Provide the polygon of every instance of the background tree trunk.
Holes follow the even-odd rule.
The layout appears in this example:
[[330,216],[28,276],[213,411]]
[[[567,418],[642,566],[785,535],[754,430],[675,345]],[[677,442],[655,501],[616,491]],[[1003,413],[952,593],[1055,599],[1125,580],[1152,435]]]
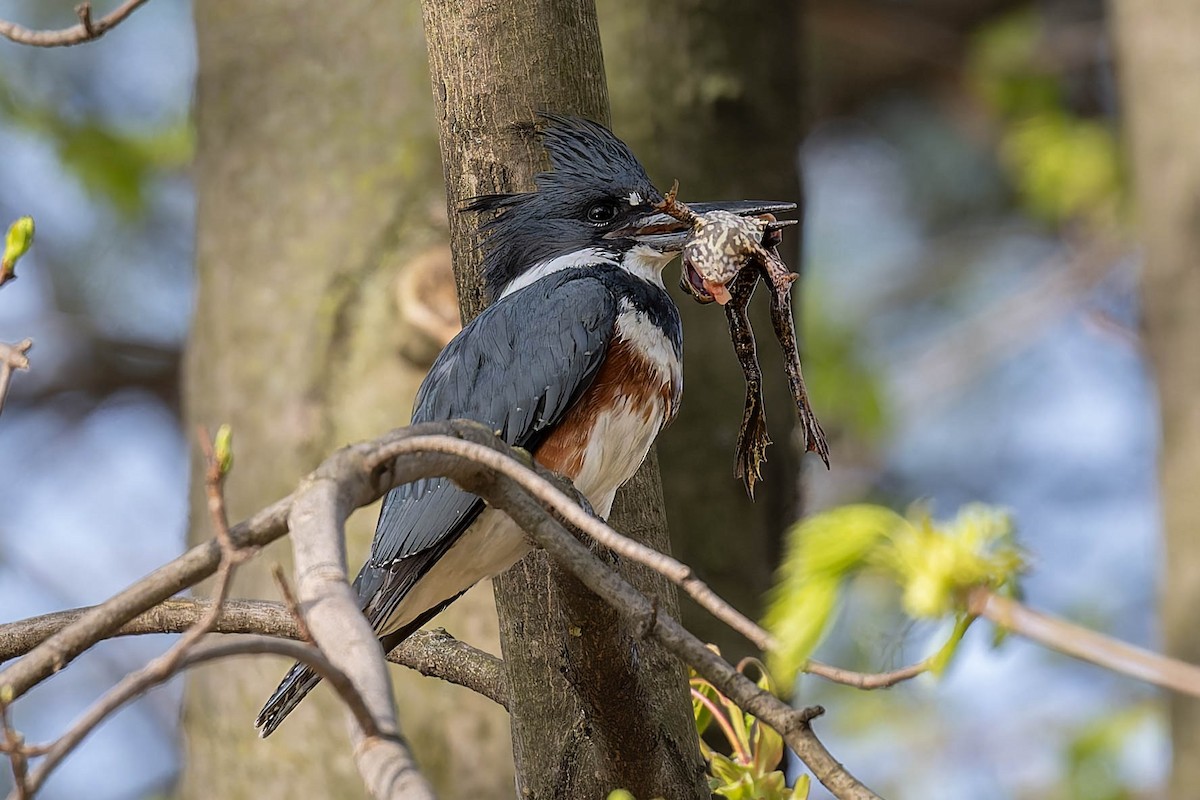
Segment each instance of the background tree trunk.
[[[801,96],[801,3],[784,3],[772,8],[769,25],[737,4],[721,0],[598,0],[615,128],[631,146],[661,188],[677,178],[683,200],[758,199],[801,201],[797,151],[806,123]],[[732,350],[723,314],[714,307],[700,307],[685,292],[674,290],[685,328],[685,393],[679,416],[658,442],[674,551],[721,594],[751,616],[759,613],[777,561],[781,534],[798,515],[798,454],[793,439],[795,419],[778,348],[771,345],[769,317],[761,297],[754,310],[755,330],[769,332],[760,348],[771,438],[766,477],[752,503],[733,473],[733,453],[744,402],[743,377]],[[735,658],[753,650],[746,642],[684,597],[684,616],[687,627]],[[787,235],[785,258],[798,268],[795,228]],[[672,266],[667,284],[673,287],[679,278]]]
[[[287,492],[334,447],[407,423],[413,394],[426,366],[401,356],[415,351],[397,316],[397,277],[416,264],[434,264],[447,234],[439,219],[443,192],[417,3],[344,1],[333,14],[315,2],[206,0],[194,7],[199,45],[197,189],[198,197],[198,300],[186,365],[186,425],[232,423],[237,462],[228,485],[229,511],[235,520]],[[318,689],[274,736],[259,742],[252,724],[256,712],[287,667],[281,662],[264,660],[213,666],[190,674],[185,711],[186,762],[181,794],[188,798],[349,798],[363,793],[350,758],[342,708],[324,689]],[[512,773],[508,726],[503,710],[470,692],[395,669],[401,717],[421,767],[447,797],[512,797]],[[484,647],[497,648],[490,593],[475,591],[438,621]],[[285,543],[239,572],[237,594],[276,597],[267,567],[288,557]],[[373,530],[374,511],[357,514],[351,532],[350,562],[361,561]],[[192,541],[211,535],[194,469]]]
[[[520,796],[534,798],[601,798],[614,788],[625,787],[639,797],[707,798],[683,667],[652,641],[639,641],[595,596],[537,552],[496,582],[503,647],[512,685],[513,736]],[[454,213],[466,199],[481,193],[531,189],[533,174],[547,165],[531,128],[537,109],[548,109],[608,121],[608,104],[593,0],[523,0],[502,5],[475,0],[425,0],[426,37],[439,120],[457,278],[464,320],[482,310],[476,221]],[[610,520],[618,530],[660,549],[669,548],[658,470],[653,456],[619,495]],[[661,613],[678,614],[673,586],[633,564],[619,568],[639,589],[659,598]]]
[[[1195,133],[1200,124],[1200,6],[1192,0],[1118,0],[1113,7],[1125,119],[1130,137],[1140,235],[1145,254],[1142,283],[1146,340],[1157,379],[1162,419],[1161,490],[1165,538],[1165,580],[1162,599],[1166,648],[1172,656],[1200,664],[1200,499],[1195,492],[1200,471],[1200,203],[1200,154]],[[1200,701],[1172,694],[1169,701],[1173,742],[1173,770],[1168,797],[1194,797],[1200,782]]]

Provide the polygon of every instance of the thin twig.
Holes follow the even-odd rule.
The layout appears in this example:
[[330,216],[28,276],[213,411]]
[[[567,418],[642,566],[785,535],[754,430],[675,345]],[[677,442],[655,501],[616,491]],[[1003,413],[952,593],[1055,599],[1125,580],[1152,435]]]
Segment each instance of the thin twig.
[[[233,656],[261,654],[281,655],[303,662],[328,681],[353,714],[357,722],[375,738],[381,735],[363,701],[346,675],[339,670],[314,646],[298,642],[267,637],[255,637],[217,643],[203,643],[185,652],[162,671],[143,670],[128,676],[108,693],[71,727],[69,732],[45,749],[45,760],[40,763],[25,783],[30,796],[40,788],[53,769],[103,720],[130,701],[189,667],[210,661]],[[18,792],[10,800],[22,797]]]
[[[653,614],[653,603],[600,561],[519,484],[495,468],[496,456],[510,462],[512,450],[482,425],[463,421],[421,425],[397,431],[375,442],[349,447],[331,455],[305,484],[339,482],[345,491],[336,500],[347,507],[366,505],[396,485],[431,476],[446,476],[512,517],[559,562],[633,625],[653,618],[652,635],[683,662],[689,664],[740,707],[777,730],[823,784],[842,800],[862,800],[876,797],[832,757],[812,732],[810,721],[821,709],[794,710],[735,670],[667,614]],[[161,592],[175,590],[205,577],[219,564],[219,546],[215,541],[199,547],[72,623],[0,674],[0,685],[18,696],[94,642],[162,599]],[[296,501],[304,492],[275,504],[231,531],[231,539],[241,545],[263,543],[282,534],[282,518],[297,516]],[[554,506],[558,513],[589,528],[600,522],[568,502]],[[534,464],[543,481],[548,472]]]
[[298,601],[292,590],[281,565],[275,562],[272,566],[272,576],[275,581],[286,606],[295,621],[301,640],[311,644],[316,643],[307,625]]
[[31,339],[27,338],[17,344],[13,345],[5,343],[0,343],[0,412],[2,412],[9,388],[12,375],[15,370],[28,370],[29,366],[27,355],[33,344]]
[[45,31],[35,31],[6,20],[0,20],[0,35],[16,43],[36,47],[53,47],[77,45],[97,39],[122,22],[148,0],[127,0],[120,7],[98,20],[92,20],[90,2],[85,2],[76,8],[76,13],[80,20],[79,24],[65,29]]
[[17,800],[25,800],[29,795],[27,779],[29,749],[25,743],[24,737],[13,728],[9,715],[8,704],[0,698],[0,723],[3,733],[3,739],[0,743],[0,751],[8,756],[13,777],[14,790],[13,794]]
[[232,561],[239,562],[253,555],[253,549],[249,548],[242,550],[231,538],[223,493],[223,489],[227,471],[214,449],[213,441],[206,426],[200,425],[197,429],[197,440],[205,462],[205,486],[207,507],[213,527],[215,537],[221,548],[223,556]]
[[75,10],[77,15],[84,30],[89,37],[95,38],[95,29],[92,17],[92,11],[90,2],[86,1],[77,6]]
[[1035,611],[1016,601],[996,594],[985,588],[977,588],[970,593],[968,600],[968,613],[987,618],[995,624],[1031,640],[1045,647],[1148,683],[1200,698],[1200,667],[1134,646],[1087,628]]
[[[442,440],[433,445],[421,442],[422,449],[460,454],[511,478],[544,506],[558,514],[569,524],[624,558],[644,565],[665,577],[679,587],[716,618],[746,638],[763,652],[775,649],[778,643],[770,633],[736,609],[698,578],[690,566],[618,533],[598,518],[588,513],[545,478],[530,470],[506,455],[463,440],[437,437]],[[828,680],[865,689],[886,688],[928,671],[924,662],[890,672],[875,674],[856,672],[809,660],[804,670]]]
[[874,690],[888,688],[916,677],[930,670],[928,659],[896,670],[879,673],[864,673],[837,667],[810,659],[803,668],[803,672],[817,676],[833,682],[863,690]]
[[206,458],[206,487],[214,530],[221,547],[221,557],[211,603],[200,620],[183,635],[171,648],[139,670],[129,674],[94,704],[57,740],[47,748],[45,759],[29,777],[26,788],[30,794],[35,793],[55,767],[105,718],[131,699],[169,678],[180,669],[190,650],[215,626],[228,593],[233,575],[238,565],[251,555],[251,551],[239,549],[229,536],[223,493],[224,472],[214,455],[206,432],[202,431],[200,442]]
[[597,517],[587,512],[546,478],[527,468],[506,454],[465,440],[441,436],[406,441],[396,446],[405,450],[412,448],[455,455],[469,459],[511,479],[545,507],[552,510],[570,525],[624,558],[645,565],[673,582],[717,618],[744,636],[762,650],[774,649],[775,643],[771,635],[724,600],[695,575],[691,568],[675,559],[618,533]]
[[[877,800],[878,796],[859,781],[832,756],[812,731],[811,720],[824,712],[820,707],[796,710],[757,685],[716,654],[669,615],[661,614],[655,617],[652,635],[682,662],[689,665],[739,707],[776,730],[823,785],[840,800]],[[652,613],[651,601],[635,589],[621,576],[603,564],[585,545],[572,535],[531,495],[522,493],[510,497],[503,489],[513,484],[509,476],[486,470],[474,476],[455,473],[455,482],[501,508],[536,541],[562,568],[570,570],[583,583],[618,612],[630,625],[635,626]],[[486,461],[484,454],[476,454],[470,460]],[[503,496],[506,503],[497,502]]]
[[[465,687],[507,708],[508,704],[507,683],[504,679],[504,664],[500,658],[456,639],[444,630],[418,630],[386,655],[389,661],[415,670],[427,676]],[[211,633],[226,634],[256,634],[304,641],[296,619],[285,605],[273,602],[248,600],[226,600]],[[173,597],[123,625],[113,636],[184,633],[206,616],[212,604],[208,601]],[[20,656],[80,618],[91,609],[83,608],[58,612],[0,625],[0,662]]]

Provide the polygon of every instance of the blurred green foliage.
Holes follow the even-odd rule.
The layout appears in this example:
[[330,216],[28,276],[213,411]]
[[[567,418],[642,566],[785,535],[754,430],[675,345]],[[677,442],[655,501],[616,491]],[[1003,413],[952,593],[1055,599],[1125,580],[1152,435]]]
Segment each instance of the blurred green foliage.
[[861,357],[864,349],[853,326],[835,321],[821,302],[822,291],[818,285],[810,284],[803,293],[804,368],[808,385],[811,389],[813,403],[827,429],[832,431],[843,429],[862,439],[871,439],[884,433],[888,425],[880,377]]
[[1064,756],[1065,768],[1061,795],[1070,800],[1133,800],[1139,795],[1123,779],[1120,766],[1120,755],[1126,751],[1130,739],[1146,725],[1154,722],[1155,710],[1149,705],[1139,705],[1124,709],[1105,717],[1090,722],[1084,726],[1070,743]]
[[965,506],[953,520],[937,524],[923,506],[914,506],[906,518],[882,506],[863,504],[836,508],[809,518],[790,528],[777,586],[771,591],[763,623],[778,640],[778,646],[770,655],[770,670],[790,686],[832,625],[838,601],[846,583],[857,574],[868,573],[888,578],[900,588],[902,607],[908,616],[917,619],[954,619],[954,628],[948,640],[925,664],[936,674],[945,668],[971,620],[965,609],[966,592],[979,586],[1012,594],[1025,561],[1013,538],[1013,527],[1007,513],[981,504]]
[[1049,111],[1011,122],[1001,145],[1001,156],[1011,168],[1029,210],[1039,218],[1059,222],[1082,216],[1099,221],[1112,221],[1121,192],[1117,143],[1111,130],[1103,123],[1074,117],[1062,112]]
[[126,219],[136,218],[145,208],[145,190],[151,178],[165,170],[182,168],[190,164],[194,150],[194,133],[190,120],[184,118],[147,130],[123,130],[96,116],[77,118],[54,104],[27,96],[0,76],[0,119],[43,139],[53,147],[64,167],[75,175],[89,193],[110,203]]
[[1067,107],[1064,78],[1053,58],[1047,58],[1044,21],[1036,10],[1022,10],[984,27],[975,37],[967,70],[974,90],[1001,125],[999,156],[1029,213],[1054,224],[1079,219],[1105,225],[1115,223],[1126,194],[1118,140],[1110,121],[1079,116]]

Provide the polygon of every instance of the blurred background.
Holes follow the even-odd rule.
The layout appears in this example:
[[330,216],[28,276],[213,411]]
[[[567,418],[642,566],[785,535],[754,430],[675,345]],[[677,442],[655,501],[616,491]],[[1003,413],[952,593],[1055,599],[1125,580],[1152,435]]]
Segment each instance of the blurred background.
[[[728,489],[742,389],[718,313],[688,316],[689,393],[663,458],[674,535],[685,558],[748,611],[757,613],[789,516],[866,498],[901,509],[921,498],[941,517],[976,499],[1010,509],[1034,564],[1025,586],[1030,605],[1161,651],[1157,582],[1163,562],[1157,483],[1158,404],[1139,333],[1139,280],[1110,24],[1099,0],[813,1],[779,11],[781,48],[754,48],[762,70],[793,70],[797,96],[758,123],[790,126],[764,169],[806,194],[803,313],[806,377],[833,448],[832,472],[788,454],[788,435],[776,435],[771,474],[755,508],[771,508],[763,539],[741,536],[741,497],[726,504],[735,522],[688,518],[689,465],[670,455],[695,439],[688,406],[718,385],[731,399],[708,430]],[[4,621],[97,602],[181,551],[189,523],[189,443],[179,385],[195,294],[198,187],[212,172],[195,164],[197,49],[192,7],[178,0],[153,0],[103,40],[72,49],[38,50],[0,41],[0,224],[30,213],[37,221],[37,244],[0,295],[0,341],[34,338],[31,372],[17,374],[0,426],[0,616]],[[987,630],[971,630],[949,674],[876,693],[834,688],[806,677],[798,698],[831,710],[818,727],[831,751],[867,783],[891,798],[1165,798],[1172,751],[1164,699],[1147,687],[1012,639],[994,649]],[[80,749],[46,787],[45,798],[145,798],[169,792],[182,771],[181,686],[173,683],[118,715]],[[692,24],[641,16],[636,4],[600,1],[616,134],[628,137],[661,187],[680,176],[685,199],[702,194],[677,161],[697,158],[664,146],[645,104],[661,100],[622,65],[647,43],[651,24],[684,37]],[[394,273],[366,285],[393,306],[432,311],[387,350],[418,373],[454,321],[435,189],[405,212],[432,233],[406,249]],[[872,672],[925,656],[932,632],[904,620],[890,591],[867,582],[856,586],[820,659]],[[165,636],[104,643],[33,693],[17,722],[34,742],[51,737],[115,680],[166,647]],[[72,2],[0,0],[0,16],[37,29],[73,23]],[[723,142],[746,168],[728,184],[750,196],[775,191],[745,176],[765,167],[752,138]],[[441,172],[396,141],[384,186]],[[373,421],[333,427],[335,443],[380,432],[407,420],[407,404]],[[715,70],[684,100],[721,107],[730,78]],[[701,35],[720,4],[678,3]],[[412,140],[428,151],[435,129],[426,97]],[[335,69],[321,60],[280,65],[319,83],[306,69]],[[202,153],[208,95],[202,78],[199,113]],[[325,226],[341,225],[343,209],[332,199]],[[706,362],[723,364],[725,378],[708,377]],[[419,36],[419,14],[409,9],[404,19]],[[787,405],[775,402],[775,423],[786,423]],[[277,101],[304,104],[302,90]],[[427,77],[407,81],[427,93]]]

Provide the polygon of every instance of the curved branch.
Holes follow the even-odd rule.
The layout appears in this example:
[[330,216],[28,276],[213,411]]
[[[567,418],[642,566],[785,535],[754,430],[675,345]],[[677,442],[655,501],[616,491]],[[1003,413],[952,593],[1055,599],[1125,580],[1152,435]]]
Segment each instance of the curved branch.
[[80,24],[65,29],[48,31],[35,31],[5,20],[0,20],[0,35],[19,44],[43,48],[78,45],[97,39],[122,22],[148,0],[127,0],[121,6],[98,20],[92,20],[90,2],[85,1],[75,9],[80,19]]
[[1120,641],[1093,630],[1036,611],[1018,602],[981,587],[972,591],[968,599],[969,613],[986,618],[994,624],[1031,640],[1045,647],[1149,683],[1195,697],[1200,697],[1200,667]]
[[[169,669],[153,673],[142,671],[129,675],[86,712],[63,736],[44,750],[45,758],[29,776],[25,788],[29,795],[34,794],[61,760],[72,751],[107,717],[130,701],[189,667],[226,657],[259,654],[281,655],[303,662],[327,680],[345,703],[357,722],[370,736],[379,737],[383,735],[378,729],[369,709],[349,678],[314,646],[292,641],[267,637],[256,637],[218,643],[202,643],[185,652]],[[413,763],[410,755],[407,760],[411,769]]]
[[898,669],[880,673],[864,673],[829,665],[810,659],[801,670],[805,673],[811,674],[833,682],[863,690],[874,690],[888,688],[928,672],[930,668],[928,660],[921,661]]
[[[444,476],[506,512],[560,563],[608,603],[637,630],[644,630],[743,708],[777,730],[817,777],[837,798],[863,800],[878,797],[845,770],[826,750],[811,729],[810,721],[820,710],[797,711],[752,683],[670,617],[658,614],[654,604],[601,562],[514,479],[497,470],[496,463],[511,464],[513,451],[481,424],[457,421],[419,425],[397,430],[376,441],[342,449],[325,460],[312,479],[334,479],[341,487],[339,502],[348,507],[364,506],[395,486],[425,477]],[[10,687],[15,698],[96,641],[171,594],[210,575],[219,563],[220,548],[215,541],[199,546],[78,619],[0,673],[0,687]],[[299,492],[262,511],[230,531],[230,540],[236,547],[266,543],[283,534],[286,521],[293,511]],[[554,508],[565,517],[592,529],[601,524],[560,494]],[[554,475],[534,463],[532,470],[545,479]]]
[[[359,497],[371,494],[366,476],[340,471],[336,465],[324,465],[305,481],[288,515],[298,596],[305,623],[317,645],[353,682],[370,711],[373,722],[369,729],[356,717],[357,726],[351,731],[356,753],[370,757],[370,764],[357,760],[360,774],[369,785],[373,796],[434,800],[433,788],[415,766],[402,740],[391,684],[374,629],[362,613],[347,574],[344,525],[349,516],[360,504]],[[377,736],[381,730],[388,738]]]
[[[89,608],[55,635],[38,644],[23,657],[0,671],[0,687],[10,689],[14,698],[19,697],[51,674],[64,668],[78,655],[99,641],[112,635],[125,623],[175,594],[211,576],[220,564],[220,548],[215,539],[188,550],[184,555],[157,569],[99,605]],[[229,533],[238,546],[264,545],[287,533],[286,518],[290,497],[261,511],[248,520],[233,527]]]
[[[528,468],[505,453],[479,447],[471,442],[442,437],[446,441],[421,443],[423,450],[458,455],[484,465],[509,478],[519,485],[533,498],[562,517],[569,524],[624,558],[641,564],[657,572],[682,589],[703,608],[765,652],[777,648],[777,642],[772,635],[717,594],[695,575],[691,567],[667,555],[618,533],[597,517],[585,510],[578,501],[568,497],[553,479]],[[861,673],[810,660],[803,671],[831,681],[867,690],[891,687],[928,671],[928,663],[922,662],[884,673]]]
[[[880,800],[878,796],[846,770],[825,748],[811,728],[811,720],[824,712],[819,707],[801,710],[794,709],[744,676],[668,615],[657,613],[655,604],[606,566],[583,544],[573,536],[536,501],[527,494],[506,492],[506,486],[514,485],[507,475],[481,474],[472,477],[456,472],[453,479],[465,489],[481,496],[494,506],[501,507],[563,567],[569,570],[594,592],[612,606],[635,630],[640,629],[653,636],[684,663],[688,664],[737,705],[778,731],[790,747],[827,789],[840,800]],[[484,453],[472,454],[471,459],[490,460]]]
[[[416,670],[424,675],[467,688],[507,708],[508,694],[503,661],[498,657],[458,640],[442,629],[417,631],[386,655],[388,661]],[[268,601],[226,600],[210,632],[228,634],[252,634],[295,640],[303,639],[296,621],[284,605]],[[201,620],[211,606],[208,601],[173,598],[136,617],[111,635],[118,636],[183,633]],[[21,656],[81,617],[89,608],[83,608],[53,613],[0,625],[0,662]]]

